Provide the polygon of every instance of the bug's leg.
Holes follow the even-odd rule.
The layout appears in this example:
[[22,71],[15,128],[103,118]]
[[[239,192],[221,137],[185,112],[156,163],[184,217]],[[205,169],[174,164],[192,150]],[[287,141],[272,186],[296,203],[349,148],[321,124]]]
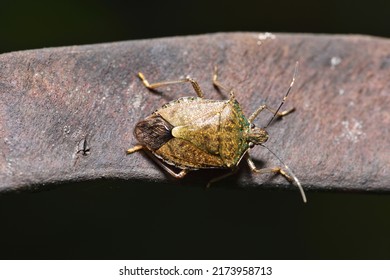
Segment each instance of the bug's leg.
[[[255,164],[254,163],[250,157],[248,153],[246,155],[247,162],[252,172],[259,173],[257,174],[272,173],[279,174],[286,178],[290,183],[294,183],[295,182],[297,186],[300,191],[302,198],[305,203],[307,202],[306,196],[302,187],[298,179],[293,174],[289,175],[285,170],[278,166],[271,168],[264,168],[260,169],[256,168]],[[286,164],[285,166],[288,170],[289,169]]]
[[235,98],[235,94],[233,89],[229,89],[220,83],[218,79],[218,75],[217,70],[218,70],[217,66],[214,66],[213,79],[213,85],[218,88],[225,90],[223,91],[229,92],[230,96],[230,100],[234,100]]
[[128,149],[126,153],[129,154],[133,153],[140,150],[144,149],[144,150],[148,156],[152,159],[162,168],[168,173],[172,176],[179,179],[183,178],[187,173],[188,175],[188,171],[187,169],[183,169],[178,173],[176,173],[165,165],[148,151],[148,150],[144,148],[145,147],[141,145],[137,145],[133,147],[129,149]]
[[143,146],[141,145],[137,145],[131,148],[126,151],[127,154],[130,154],[143,149]]
[[221,180],[226,178],[230,176],[235,174],[238,170],[238,167],[237,167],[234,169],[229,173],[225,174],[221,176],[219,176],[210,180],[206,186],[208,188],[214,183]]
[[138,145],[128,150],[127,151],[128,154],[133,153],[139,150],[144,149],[144,150],[149,157],[170,175],[175,178],[180,179],[187,175],[189,171],[188,169],[183,169],[178,173],[175,172],[163,163],[157,158],[148,150],[143,147],[144,146]]
[[175,178],[180,179],[184,178],[188,173],[190,171],[187,169],[183,169],[178,173],[176,173],[171,169],[153,157],[154,158],[156,163],[161,167],[168,173]]
[[197,81],[187,76],[186,78],[179,80],[168,81],[158,82],[150,84],[147,80],[143,74],[144,73],[138,72],[138,76],[142,81],[145,87],[152,90],[157,88],[174,84],[187,83],[187,82],[191,83],[191,84],[195,91],[198,97],[203,98],[204,96],[203,92],[200,87]]
[[262,168],[260,169],[256,168],[255,164],[254,163],[250,157],[248,157],[247,160],[247,162],[252,172],[254,172],[259,174],[272,173],[280,174],[284,176],[290,183],[292,183],[294,182],[293,178],[286,173],[282,168],[278,166],[270,168]]
[[268,127],[276,116],[281,117],[286,115],[294,111],[294,108],[285,111],[279,112],[280,109],[285,102],[294,84],[296,75],[297,75],[298,66],[298,62],[297,60],[295,67],[293,77],[291,81],[290,85],[278,108],[276,110],[274,109],[269,108],[267,105],[263,105],[258,108],[249,118],[248,120],[251,122],[255,119],[262,110],[266,109],[272,113],[275,115],[271,118],[271,119],[266,126],[267,127]]
[[295,108],[291,108],[291,109],[280,112],[277,111],[277,110],[270,108],[266,105],[264,105],[266,104],[262,105],[253,113],[252,114],[249,118],[249,122],[253,122],[255,118],[259,115],[259,113],[265,109],[269,111],[275,115],[279,117],[282,117],[287,115],[295,110]]

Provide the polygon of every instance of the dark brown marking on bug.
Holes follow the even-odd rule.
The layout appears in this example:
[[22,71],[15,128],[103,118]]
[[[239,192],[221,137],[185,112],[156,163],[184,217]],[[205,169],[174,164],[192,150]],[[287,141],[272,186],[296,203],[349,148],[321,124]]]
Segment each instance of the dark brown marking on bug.
[[171,133],[173,126],[158,114],[154,114],[149,117],[137,123],[134,132],[135,136],[140,143],[148,148],[153,151],[158,149],[167,142],[173,137]]

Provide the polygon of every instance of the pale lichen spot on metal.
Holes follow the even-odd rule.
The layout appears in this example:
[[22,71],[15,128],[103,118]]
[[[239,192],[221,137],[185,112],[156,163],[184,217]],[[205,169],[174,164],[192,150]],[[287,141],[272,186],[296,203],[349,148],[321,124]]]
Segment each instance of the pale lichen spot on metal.
[[330,64],[332,69],[335,69],[337,65],[338,66],[342,61],[342,59],[338,56],[333,56],[330,60]]

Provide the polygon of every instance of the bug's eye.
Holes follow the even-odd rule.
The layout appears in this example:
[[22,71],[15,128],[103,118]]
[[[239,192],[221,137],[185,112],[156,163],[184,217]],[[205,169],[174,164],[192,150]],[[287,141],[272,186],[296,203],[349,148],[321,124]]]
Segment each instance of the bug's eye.
[[251,129],[255,128],[255,124],[252,123],[251,125]]
[[254,143],[250,142],[249,142],[248,146],[249,144],[249,148],[253,148],[255,146]]

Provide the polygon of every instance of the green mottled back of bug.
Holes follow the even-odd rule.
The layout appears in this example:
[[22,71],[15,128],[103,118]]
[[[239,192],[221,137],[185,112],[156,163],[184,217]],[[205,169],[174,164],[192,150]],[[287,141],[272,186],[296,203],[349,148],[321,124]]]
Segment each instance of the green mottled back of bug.
[[243,114],[241,108],[236,100],[226,101],[206,100],[201,98],[188,97],[190,98],[181,98],[165,105],[154,113],[169,121],[173,128],[171,132],[173,137],[158,149],[154,153],[166,161],[179,167],[191,168],[195,169],[200,168],[231,168],[236,166],[242,155],[248,148],[248,144],[245,140],[250,128],[250,124]]

